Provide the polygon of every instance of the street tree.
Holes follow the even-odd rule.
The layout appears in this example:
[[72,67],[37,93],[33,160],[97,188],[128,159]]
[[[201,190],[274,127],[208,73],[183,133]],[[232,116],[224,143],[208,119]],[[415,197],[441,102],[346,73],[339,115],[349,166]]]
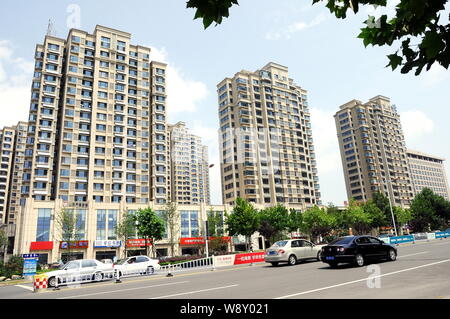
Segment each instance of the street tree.
[[293,208],[292,207],[289,211],[289,216],[287,228],[286,228],[288,232],[293,233],[293,232],[297,232],[302,228],[303,220],[302,212],[300,211],[298,211]]
[[122,217],[120,221],[116,224],[115,229],[116,234],[118,239],[122,241],[124,244],[124,249],[125,259],[127,256],[127,241],[131,238],[133,238],[136,234],[136,232],[135,219],[133,214],[127,211],[125,211],[122,215]]
[[249,202],[239,197],[236,199],[236,203],[231,214],[226,214],[225,224],[227,228],[227,231],[230,236],[234,236],[241,235],[245,237],[246,247],[247,251],[250,237],[257,231],[258,227],[258,217],[256,209]]
[[376,229],[378,232],[380,227],[383,227],[388,225],[389,223],[390,225],[389,220],[387,216],[384,211],[383,211],[371,200],[369,200],[362,205],[362,207],[365,213],[369,216],[371,220],[370,227]]
[[364,211],[364,209],[362,205],[358,203],[353,199],[351,199],[348,207],[338,215],[338,225],[344,230],[351,228],[353,229],[356,235],[361,235],[367,233],[371,228],[372,219],[370,215]]
[[281,238],[282,234],[286,231],[289,226],[290,219],[289,216],[289,212],[287,208],[280,204],[273,207],[268,207],[258,212],[258,226],[257,231],[272,243]]
[[411,203],[412,221],[411,219],[410,225],[414,232],[423,232],[447,227],[450,216],[450,203],[443,198],[443,197],[436,194],[429,188],[424,188],[414,198]]
[[72,244],[82,239],[84,231],[84,224],[81,219],[79,214],[76,213],[76,210],[63,208],[55,214],[55,229],[54,236],[58,241],[67,243],[67,261],[72,260],[72,250],[71,248]]
[[396,206],[397,207],[393,207],[393,211],[396,221],[396,223],[401,232],[403,233],[403,227],[409,223],[412,219],[413,217],[410,209],[407,209]]
[[136,223],[136,227],[138,236],[144,240],[145,244],[146,254],[149,255],[148,247],[151,243],[152,251],[152,256],[155,257],[156,255],[155,245],[156,241],[161,240],[163,237],[165,231],[164,222],[151,208],[147,208],[143,209],[139,209],[134,215],[134,219]]
[[[395,16],[389,17],[385,13],[378,19],[369,15],[358,37],[363,41],[364,46],[388,46],[399,45],[396,51],[388,55],[389,65],[394,71],[397,67],[401,67],[401,73],[408,73],[415,68],[415,75],[419,75],[424,68],[428,71],[435,62],[448,69],[450,62],[450,24],[442,16],[446,14],[445,10],[448,0],[434,0],[430,1],[418,0],[400,0],[395,9]],[[205,30],[214,22],[218,24],[222,23],[224,17],[229,17],[229,9],[234,5],[239,5],[238,0],[189,0],[185,6],[196,9],[194,19],[202,19]],[[389,4],[387,0],[312,0],[313,4],[326,2],[327,9],[339,19],[346,19],[349,12],[358,13],[362,7],[370,8],[385,7]]]
[[175,256],[175,248],[177,236],[179,232],[180,226],[180,214],[177,208],[177,204],[175,202],[169,201],[166,205],[165,209],[161,212],[161,216],[165,223],[167,230],[167,238],[170,246],[171,256]]
[[303,213],[302,218],[303,222],[302,227],[302,231],[310,235],[311,241],[317,242],[320,236],[321,238],[328,236],[336,225],[336,220],[332,214],[328,214],[325,209],[315,206],[308,209]]
[[211,207],[207,214],[208,228],[209,250],[215,253],[225,252],[227,251],[228,243],[224,237],[224,217],[222,212],[215,211]]
[[8,243],[8,237],[5,231],[1,228],[0,229],[0,253],[3,254],[3,257],[6,253],[6,251]]

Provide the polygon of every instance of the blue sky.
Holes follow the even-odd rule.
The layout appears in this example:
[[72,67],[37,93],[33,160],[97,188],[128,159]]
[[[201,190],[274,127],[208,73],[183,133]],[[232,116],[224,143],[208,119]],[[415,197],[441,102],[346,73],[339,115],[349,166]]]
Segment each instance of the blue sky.
[[[386,55],[395,52],[396,48],[365,48],[361,40],[356,38],[368,14],[374,8],[364,8],[356,16],[352,14],[345,20],[336,20],[322,4],[311,5],[310,1],[288,0],[241,0],[240,6],[232,9],[230,18],[224,20],[222,25],[204,30],[200,20],[193,21],[194,10],[185,8],[185,0],[158,1],[154,0],[120,1],[108,0],[83,1],[45,0],[39,1],[19,0],[2,0],[0,6],[0,107],[2,111],[0,126],[11,125],[18,121],[27,119],[35,44],[43,42],[49,18],[53,20],[56,36],[65,38],[68,31],[67,23],[73,3],[80,7],[80,28],[91,33],[98,24],[132,33],[132,43],[154,47],[154,58],[169,62],[169,123],[182,120],[210,146],[210,162],[217,164],[211,171],[212,203],[221,203],[220,179],[217,131],[218,125],[216,86],[224,77],[232,76],[242,69],[254,71],[271,61],[288,66],[291,78],[309,92],[309,102],[312,112],[313,130],[323,202],[341,205],[347,199],[333,117],[339,106],[352,99],[364,101],[379,94],[390,97],[400,113],[408,148],[450,159],[449,139],[450,135],[450,71],[437,66],[419,76],[401,74],[384,67],[388,63]],[[450,176],[449,163],[446,174]]]

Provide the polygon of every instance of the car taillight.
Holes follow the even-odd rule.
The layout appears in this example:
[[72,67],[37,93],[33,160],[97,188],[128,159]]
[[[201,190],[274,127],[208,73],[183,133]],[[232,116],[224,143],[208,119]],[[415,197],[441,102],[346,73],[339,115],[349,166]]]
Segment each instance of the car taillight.
[[284,250],[280,249],[279,251],[278,249],[278,254],[283,254],[286,252]]

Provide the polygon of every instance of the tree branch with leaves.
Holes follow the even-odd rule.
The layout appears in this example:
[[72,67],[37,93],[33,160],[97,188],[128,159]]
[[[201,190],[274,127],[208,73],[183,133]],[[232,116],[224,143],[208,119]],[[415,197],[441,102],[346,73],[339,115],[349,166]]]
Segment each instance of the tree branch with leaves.
[[[401,0],[395,8],[395,16],[390,18],[385,14],[375,21],[375,17],[370,15],[364,23],[366,26],[362,28],[358,38],[362,39],[365,46],[391,46],[401,43],[396,52],[388,55],[389,65],[394,71],[397,67],[401,67],[401,73],[408,73],[415,68],[415,75],[419,75],[425,67],[428,71],[435,62],[448,69],[450,62],[450,24],[443,22],[442,16],[445,12],[448,0],[434,0],[430,1],[420,0]],[[224,17],[229,17],[229,9],[233,6],[238,4],[238,0],[189,0],[186,7],[196,9],[194,19],[202,19],[205,30],[213,23],[221,24]],[[358,13],[363,6],[384,7],[388,5],[387,0],[312,0],[313,4],[325,2],[327,9],[339,19],[346,19],[349,12]]]

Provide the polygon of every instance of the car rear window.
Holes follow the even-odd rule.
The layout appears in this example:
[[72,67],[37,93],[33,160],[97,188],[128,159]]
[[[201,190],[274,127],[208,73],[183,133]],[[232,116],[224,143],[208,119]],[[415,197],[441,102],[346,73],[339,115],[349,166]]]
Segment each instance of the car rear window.
[[337,239],[336,239],[331,242],[330,241],[330,246],[331,245],[348,244],[352,242],[354,238],[355,237],[341,237]]
[[272,246],[282,247],[286,246],[286,245],[288,241],[277,241],[279,242],[275,242]]
[[121,265],[125,263],[128,259],[121,259],[116,262],[117,265]]

